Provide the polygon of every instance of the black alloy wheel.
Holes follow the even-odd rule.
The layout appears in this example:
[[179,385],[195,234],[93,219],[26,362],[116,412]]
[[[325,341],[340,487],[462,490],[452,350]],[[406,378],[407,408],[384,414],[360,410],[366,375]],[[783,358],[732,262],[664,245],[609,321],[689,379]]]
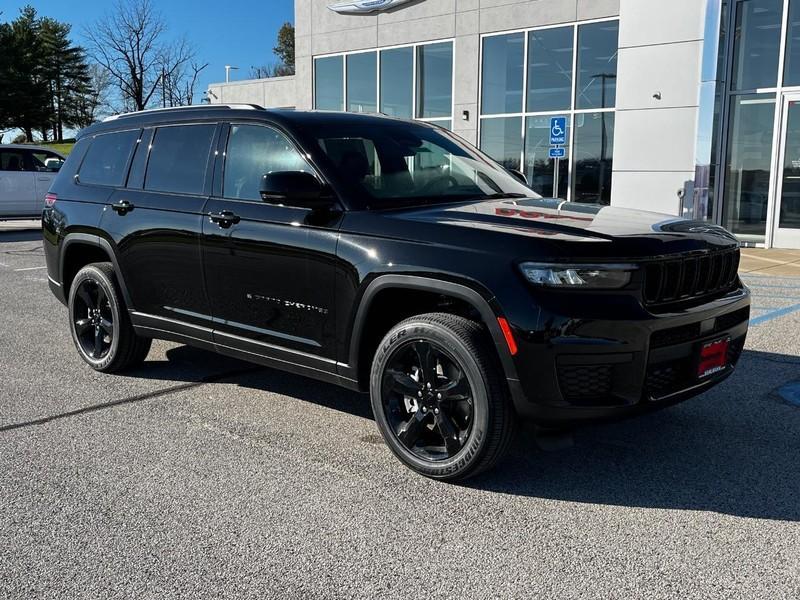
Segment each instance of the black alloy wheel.
[[443,460],[455,455],[464,447],[474,420],[474,411],[472,389],[463,370],[455,359],[443,348],[434,342],[426,340],[413,340],[399,347],[390,358],[384,374],[382,400],[386,416],[395,435],[406,448],[421,459],[434,461]]
[[72,307],[72,319],[77,340],[86,355],[95,360],[100,360],[107,356],[112,347],[114,336],[114,318],[109,299],[102,285],[94,279],[89,278],[81,280],[76,289],[76,297]]
[[428,313],[406,319],[392,328],[379,344],[373,361],[370,378],[370,397],[376,423],[388,447],[400,461],[419,474],[439,480],[462,480],[489,469],[504,456],[512,440],[515,427],[515,415],[492,340],[481,324],[460,316],[446,313]]
[[137,335],[131,322],[112,263],[104,262],[86,265],[75,276],[70,285],[68,297],[70,329],[74,343],[82,359],[95,370],[108,373],[117,372],[141,364],[147,356],[152,342],[150,338]]

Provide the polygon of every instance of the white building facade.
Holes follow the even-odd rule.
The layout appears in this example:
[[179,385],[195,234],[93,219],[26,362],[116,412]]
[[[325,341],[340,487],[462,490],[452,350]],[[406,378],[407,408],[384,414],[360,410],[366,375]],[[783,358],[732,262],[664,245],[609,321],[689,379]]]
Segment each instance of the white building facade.
[[[268,107],[374,112],[438,123],[474,144],[506,166],[524,172],[532,188],[543,196],[694,216],[722,224],[737,234],[744,244],[800,248],[800,0],[468,0],[348,0],[338,13],[333,0],[295,0],[296,76],[210,85],[208,96],[212,102],[246,102]],[[560,159],[550,158],[552,118],[566,119]]]

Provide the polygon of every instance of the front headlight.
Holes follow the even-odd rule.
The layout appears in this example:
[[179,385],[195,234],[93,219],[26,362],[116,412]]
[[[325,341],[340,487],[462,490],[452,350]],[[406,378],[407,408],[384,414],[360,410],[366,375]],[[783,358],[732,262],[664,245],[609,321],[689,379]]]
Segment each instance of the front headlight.
[[527,262],[520,265],[522,271],[527,280],[534,284],[547,287],[560,288],[605,289],[617,289],[625,287],[631,280],[632,273],[638,267],[630,264],[608,264],[584,265],[549,264]]

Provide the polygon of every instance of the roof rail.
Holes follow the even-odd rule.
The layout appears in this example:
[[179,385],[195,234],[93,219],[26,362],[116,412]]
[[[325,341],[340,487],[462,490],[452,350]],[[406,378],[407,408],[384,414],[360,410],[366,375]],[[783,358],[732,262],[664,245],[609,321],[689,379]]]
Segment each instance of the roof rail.
[[149,109],[113,115],[105,118],[103,122],[113,121],[118,119],[136,116],[143,114],[147,114],[163,112],[173,112],[206,109],[206,110],[216,108],[252,110],[264,110],[264,108],[255,104],[208,104],[204,105],[195,105],[175,107],[165,107]]

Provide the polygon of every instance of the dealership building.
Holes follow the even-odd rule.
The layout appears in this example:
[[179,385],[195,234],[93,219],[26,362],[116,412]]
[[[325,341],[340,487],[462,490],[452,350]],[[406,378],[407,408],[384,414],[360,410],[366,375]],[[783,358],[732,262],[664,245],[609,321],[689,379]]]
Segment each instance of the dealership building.
[[800,249],[800,0],[346,0],[295,0],[296,68],[295,76],[211,84],[207,93],[211,102],[256,104],[273,107],[379,113],[435,123],[471,142],[507,167],[524,172],[532,189],[542,196],[694,216],[724,225],[748,245]]

